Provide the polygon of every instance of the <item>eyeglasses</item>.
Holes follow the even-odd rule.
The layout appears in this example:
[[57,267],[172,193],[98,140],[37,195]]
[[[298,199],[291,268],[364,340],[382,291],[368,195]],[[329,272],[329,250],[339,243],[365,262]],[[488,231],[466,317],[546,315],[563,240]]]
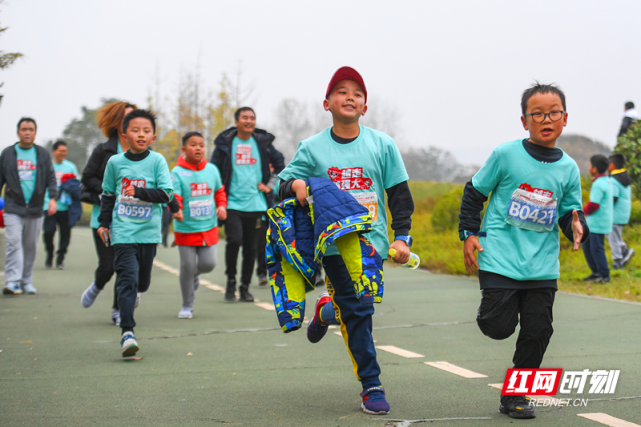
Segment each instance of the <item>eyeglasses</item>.
[[565,111],[551,111],[550,113],[546,113],[538,112],[524,115],[525,117],[530,116],[532,117],[533,121],[537,123],[541,123],[545,121],[546,116],[549,117],[551,121],[556,122],[562,118]]

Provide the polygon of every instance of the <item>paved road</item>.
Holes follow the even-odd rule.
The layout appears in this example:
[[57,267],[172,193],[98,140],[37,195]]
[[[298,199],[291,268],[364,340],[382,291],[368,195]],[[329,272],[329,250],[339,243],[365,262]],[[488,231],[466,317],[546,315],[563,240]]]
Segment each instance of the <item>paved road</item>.
[[[40,290],[37,296],[0,297],[0,425],[198,426],[223,424],[253,426],[421,426],[420,421],[438,419],[434,425],[455,426],[507,425],[515,421],[497,412],[500,391],[487,385],[501,383],[509,366],[516,336],[500,342],[483,337],[474,320],[480,296],[475,280],[388,267],[384,302],[376,308],[374,336],[377,342],[382,375],[392,409],[390,416],[374,417],[361,412],[359,391],[342,338],[331,331],[318,345],[308,343],[303,330],[286,335],[280,331],[274,311],[270,310],[270,289],[251,286],[255,298],[268,304],[225,303],[216,285],[223,285],[222,255],[217,270],[203,277],[210,285],[197,291],[194,319],[176,319],[181,303],[176,274],[178,250],[159,248],[150,291],[144,295],[136,315],[141,361],[124,362],[119,353],[119,330],[110,323],[111,290],[106,290],[89,310],[81,307],[79,297],[91,281],[96,258],[88,228],[74,230],[66,271],[45,271],[42,250],[38,257],[34,285]],[[641,305],[558,294],[555,309],[555,330],[543,367],[571,370],[621,369],[620,378],[614,396],[570,395],[591,399],[586,407],[537,408],[537,419],[525,422],[529,425],[603,425],[576,415],[587,413],[602,413],[641,425]],[[424,364],[442,361],[488,377],[467,378]],[[314,302],[318,291],[308,296]]]

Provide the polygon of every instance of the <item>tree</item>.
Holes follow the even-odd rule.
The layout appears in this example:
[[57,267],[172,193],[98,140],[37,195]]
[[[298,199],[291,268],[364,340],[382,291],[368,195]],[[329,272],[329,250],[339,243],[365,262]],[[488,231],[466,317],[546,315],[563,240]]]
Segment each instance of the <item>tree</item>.
[[641,198],[641,122],[638,121],[631,126],[625,135],[619,137],[614,152],[623,154],[626,159],[626,168],[632,180],[632,186],[635,197]]
[[278,144],[278,148],[289,161],[292,158],[300,141],[304,140],[313,134],[311,121],[308,116],[308,112],[307,105],[293,98],[288,98],[281,101],[278,105],[276,111],[276,122],[273,131],[277,138]]
[[[18,52],[11,53],[0,51],[0,70],[9,69],[19,58],[23,57],[23,53],[16,53]],[[9,28],[7,27],[0,27],[0,36]],[[0,95],[0,102],[2,99],[3,95]],[[0,0],[0,4],[2,4],[4,0]],[[0,87],[4,84],[0,83]]]

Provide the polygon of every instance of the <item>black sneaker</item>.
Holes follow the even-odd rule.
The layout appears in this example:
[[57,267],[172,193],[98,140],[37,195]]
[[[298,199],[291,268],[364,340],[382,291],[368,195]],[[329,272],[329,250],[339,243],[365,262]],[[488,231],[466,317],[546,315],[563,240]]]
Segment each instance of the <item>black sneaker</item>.
[[240,290],[240,296],[239,301],[246,302],[254,302],[254,298],[253,297],[248,291],[248,289],[249,285],[241,285]]
[[236,301],[236,297],[235,293],[236,289],[236,280],[234,279],[228,279],[227,283],[226,288],[225,296],[224,297],[225,301],[231,302],[235,302]]
[[595,279],[594,283],[601,284],[605,283],[609,283],[611,279],[610,280],[610,276],[606,276],[608,277],[599,277],[596,281]]
[[528,397],[521,395],[502,395],[499,409],[500,413],[507,414],[510,418],[523,419],[535,418],[534,408],[530,406]]
[[624,266],[622,260],[614,260],[613,263],[612,269],[614,270],[618,270],[623,269]]
[[49,255],[46,259],[45,264],[45,268],[48,269],[52,269],[53,263],[53,256],[49,257]]
[[624,257],[622,263],[623,266],[627,265],[635,254],[636,253],[634,249],[629,248]]
[[599,274],[595,273],[591,273],[590,275],[583,279],[583,281],[588,282],[592,282],[596,281],[602,277]]
[[64,270],[65,268],[64,264],[65,263],[61,262],[57,264],[56,267],[57,270]]

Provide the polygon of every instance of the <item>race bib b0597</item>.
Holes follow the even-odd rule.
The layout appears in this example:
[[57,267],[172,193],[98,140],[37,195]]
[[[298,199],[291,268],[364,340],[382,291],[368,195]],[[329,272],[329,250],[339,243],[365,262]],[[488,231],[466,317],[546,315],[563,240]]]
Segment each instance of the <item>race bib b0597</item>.
[[150,221],[153,217],[153,204],[149,202],[145,202],[135,198],[126,196],[119,196],[116,205],[116,215],[122,220],[127,222],[142,223]]
[[510,224],[519,228],[529,230],[540,232],[549,232],[553,230],[556,224],[557,218],[557,198],[552,198],[553,193],[543,189],[533,188],[525,183],[519,186],[513,193],[509,202],[505,221]]

